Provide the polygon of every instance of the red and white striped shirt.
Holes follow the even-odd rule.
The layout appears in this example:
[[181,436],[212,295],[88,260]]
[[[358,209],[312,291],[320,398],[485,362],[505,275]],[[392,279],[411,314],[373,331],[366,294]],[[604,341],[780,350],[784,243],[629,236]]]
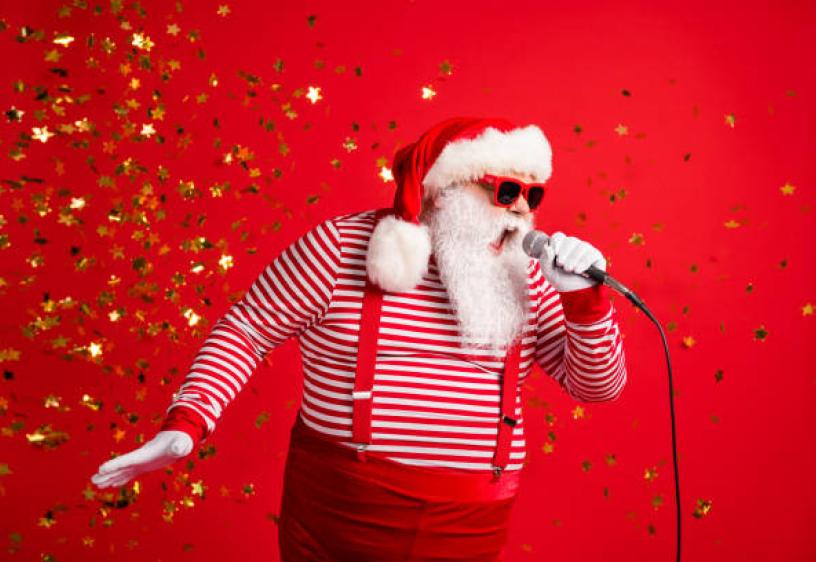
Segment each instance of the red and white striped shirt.
[[[303,361],[304,384],[300,415],[306,425],[347,445],[351,445],[352,402],[368,244],[375,223],[373,210],[329,219],[305,234],[269,264],[239,301],[214,325],[170,407],[163,429],[183,429],[198,437],[208,437],[227,405],[237,396],[269,351],[293,335],[298,338]],[[427,275],[413,290],[402,293],[384,293],[373,386],[372,437],[368,452],[399,462],[416,465],[489,471],[496,446],[504,356],[490,351],[463,351],[455,317],[432,258]],[[520,470],[526,453],[520,387],[536,362],[574,399],[584,402],[610,401],[619,397],[627,379],[621,336],[603,285],[559,295],[541,274],[538,260],[529,260],[529,319],[522,335],[516,403],[516,419],[507,470]]]

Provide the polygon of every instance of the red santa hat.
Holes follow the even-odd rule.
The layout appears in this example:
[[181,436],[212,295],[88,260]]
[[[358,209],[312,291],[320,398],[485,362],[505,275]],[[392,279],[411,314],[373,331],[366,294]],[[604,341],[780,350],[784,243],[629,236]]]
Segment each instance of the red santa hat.
[[394,158],[392,172],[397,186],[394,202],[394,214],[381,219],[371,237],[367,257],[367,272],[372,282],[389,292],[403,292],[413,289],[426,273],[431,252],[431,241],[427,226],[418,222],[423,202],[445,188],[477,179],[485,174],[504,175],[527,172],[538,182],[546,182],[552,174],[550,143],[536,125],[517,127],[504,119],[492,118],[454,117],[437,124],[423,134],[417,141],[398,150]]

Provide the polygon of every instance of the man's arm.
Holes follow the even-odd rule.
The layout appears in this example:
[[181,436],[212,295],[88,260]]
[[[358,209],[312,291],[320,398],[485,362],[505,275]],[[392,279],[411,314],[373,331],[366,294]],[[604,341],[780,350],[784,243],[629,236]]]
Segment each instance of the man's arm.
[[232,305],[214,326],[198,353],[184,381],[169,407],[162,430],[177,430],[187,432],[196,443],[211,434],[224,409],[239,393],[263,360],[267,353],[290,337],[297,335],[322,317],[328,307],[335,284],[340,262],[340,237],[335,225],[329,220],[314,228],[287,248],[264,269],[241,299]]
[[621,394],[627,378],[622,340],[614,314],[614,309],[609,300],[606,286],[598,285],[573,291],[558,293],[541,274],[540,270],[534,273],[534,288],[540,297],[535,301],[537,322],[536,360],[548,374],[554,378],[568,394],[576,400],[584,402],[598,402],[616,400]]

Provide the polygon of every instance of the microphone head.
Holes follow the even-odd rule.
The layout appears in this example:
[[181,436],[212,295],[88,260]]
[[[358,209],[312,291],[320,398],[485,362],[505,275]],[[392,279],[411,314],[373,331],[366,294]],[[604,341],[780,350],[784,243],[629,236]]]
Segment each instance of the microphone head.
[[535,230],[530,230],[524,237],[522,241],[522,249],[531,257],[539,259],[545,254],[544,248],[549,242],[549,236],[541,231]]

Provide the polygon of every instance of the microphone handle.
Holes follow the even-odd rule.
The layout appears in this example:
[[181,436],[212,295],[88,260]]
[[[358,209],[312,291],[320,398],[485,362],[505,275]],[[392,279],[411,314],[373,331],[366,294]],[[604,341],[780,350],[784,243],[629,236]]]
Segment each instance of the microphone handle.
[[622,294],[636,306],[642,309],[645,305],[635,293],[603,270],[592,265],[586,270],[581,275],[596,281],[599,283],[606,285]]

